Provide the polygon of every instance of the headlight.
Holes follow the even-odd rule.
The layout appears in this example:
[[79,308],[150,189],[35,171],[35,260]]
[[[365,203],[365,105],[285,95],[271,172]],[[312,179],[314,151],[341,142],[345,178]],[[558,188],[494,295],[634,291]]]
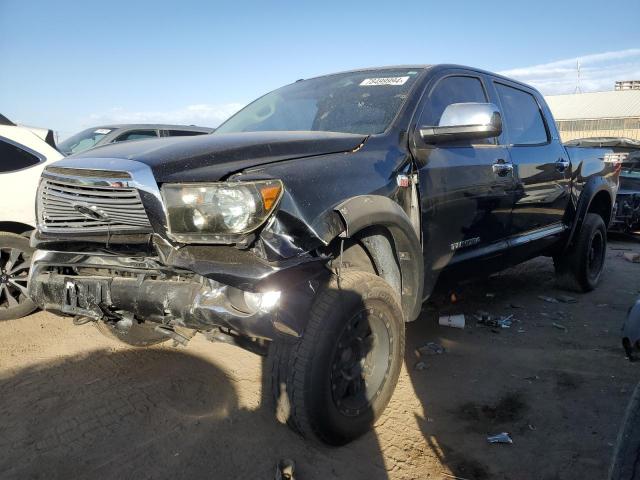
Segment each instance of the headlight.
[[169,232],[170,237],[178,241],[187,242],[231,242],[230,238],[251,232],[263,224],[278,203],[283,191],[282,183],[279,179],[253,182],[229,182],[188,184],[166,184],[162,186],[162,194],[167,211]]

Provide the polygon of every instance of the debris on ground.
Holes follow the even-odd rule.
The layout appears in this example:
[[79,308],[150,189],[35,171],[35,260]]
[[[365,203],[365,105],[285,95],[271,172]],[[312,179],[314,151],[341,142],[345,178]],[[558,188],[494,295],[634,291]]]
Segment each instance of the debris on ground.
[[446,349],[441,345],[435,342],[429,342],[415,349],[415,351],[417,356],[420,357],[420,356],[437,355],[442,354],[446,352]]
[[469,480],[466,478],[457,476],[444,472],[442,472],[442,475],[446,478],[454,480]]
[[558,295],[560,296],[556,296],[555,298],[562,303],[577,303],[577,299],[574,297],[567,295]]
[[494,298],[495,296],[495,294],[493,293],[486,293],[486,297],[489,298]]
[[502,432],[502,433],[487,437],[487,441],[490,443],[501,443],[512,444],[513,442],[508,432]]
[[559,295],[554,297],[550,296],[540,295],[537,298],[548,303],[565,303],[570,304],[577,303],[578,300],[574,297],[567,295]]
[[624,252],[623,257],[628,261],[634,263],[640,263],[640,255],[639,253],[631,252]]
[[493,328],[510,328],[513,322],[514,315],[513,314],[503,317],[494,318],[486,312],[480,312],[476,313],[477,325],[487,326]]
[[414,365],[414,369],[418,371],[421,371],[426,369],[427,368],[427,364],[421,360]]
[[293,460],[289,459],[282,459],[278,464],[276,468],[275,480],[294,480],[294,474],[295,464]]
[[552,326],[558,329],[562,330],[566,332],[568,331],[567,327],[566,327],[563,325],[559,324],[553,321]]
[[541,295],[538,296],[539,299],[549,303],[560,303],[558,302],[560,301],[553,297]]
[[462,313],[457,315],[453,315],[441,316],[439,318],[439,324],[443,326],[447,326],[457,328],[464,329],[465,325],[465,317]]

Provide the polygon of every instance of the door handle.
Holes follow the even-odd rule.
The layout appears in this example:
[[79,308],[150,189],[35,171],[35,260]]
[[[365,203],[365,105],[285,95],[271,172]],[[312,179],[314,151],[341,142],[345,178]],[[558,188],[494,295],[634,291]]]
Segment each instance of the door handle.
[[513,172],[513,164],[505,161],[504,159],[499,159],[492,165],[492,169],[495,174],[501,177],[504,177],[508,175]]
[[563,172],[569,168],[571,164],[570,165],[570,161],[564,160],[563,158],[559,158],[556,163],[556,168],[559,172]]

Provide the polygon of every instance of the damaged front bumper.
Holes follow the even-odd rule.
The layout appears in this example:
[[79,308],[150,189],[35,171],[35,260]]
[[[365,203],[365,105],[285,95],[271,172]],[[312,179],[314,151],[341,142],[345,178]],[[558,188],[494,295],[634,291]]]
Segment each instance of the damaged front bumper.
[[[204,276],[192,270],[165,264],[159,257],[145,256],[128,256],[99,253],[79,253],[39,250],[34,254],[29,283],[29,294],[39,307],[65,315],[109,321],[125,316],[170,327],[184,327],[204,332],[222,328],[236,335],[252,338],[271,340],[281,335],[296,337],[302,335],[310,306],[318,285],[329,272],[318,262],[276,270],[253,286],[255,291],[244,290]],[[218,264],[219,272],[225,268],[223,264]]]
[[628,232],[638,229],[640,226],[640,192],[619,191],[617,195],[614,210],[614,217],[610,226],[610,230]]

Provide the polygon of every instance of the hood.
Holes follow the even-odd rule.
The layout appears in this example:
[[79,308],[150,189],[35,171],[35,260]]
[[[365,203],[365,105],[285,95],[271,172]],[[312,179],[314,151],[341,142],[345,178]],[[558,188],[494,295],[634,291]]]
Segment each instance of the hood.
[[226,134],[215,134],[187,137],[174,137],[117,143],[96,148],[67,158],[81,163],[83,158],[126,159],[138,161],[147,164],[152,170],[158,183],[171,182],[191,182],[220,180],[230,174],[249,168],[283,160],[350,151],[356,148],[367,138],[363,135],[313,131],[315,132],[253,132]]

